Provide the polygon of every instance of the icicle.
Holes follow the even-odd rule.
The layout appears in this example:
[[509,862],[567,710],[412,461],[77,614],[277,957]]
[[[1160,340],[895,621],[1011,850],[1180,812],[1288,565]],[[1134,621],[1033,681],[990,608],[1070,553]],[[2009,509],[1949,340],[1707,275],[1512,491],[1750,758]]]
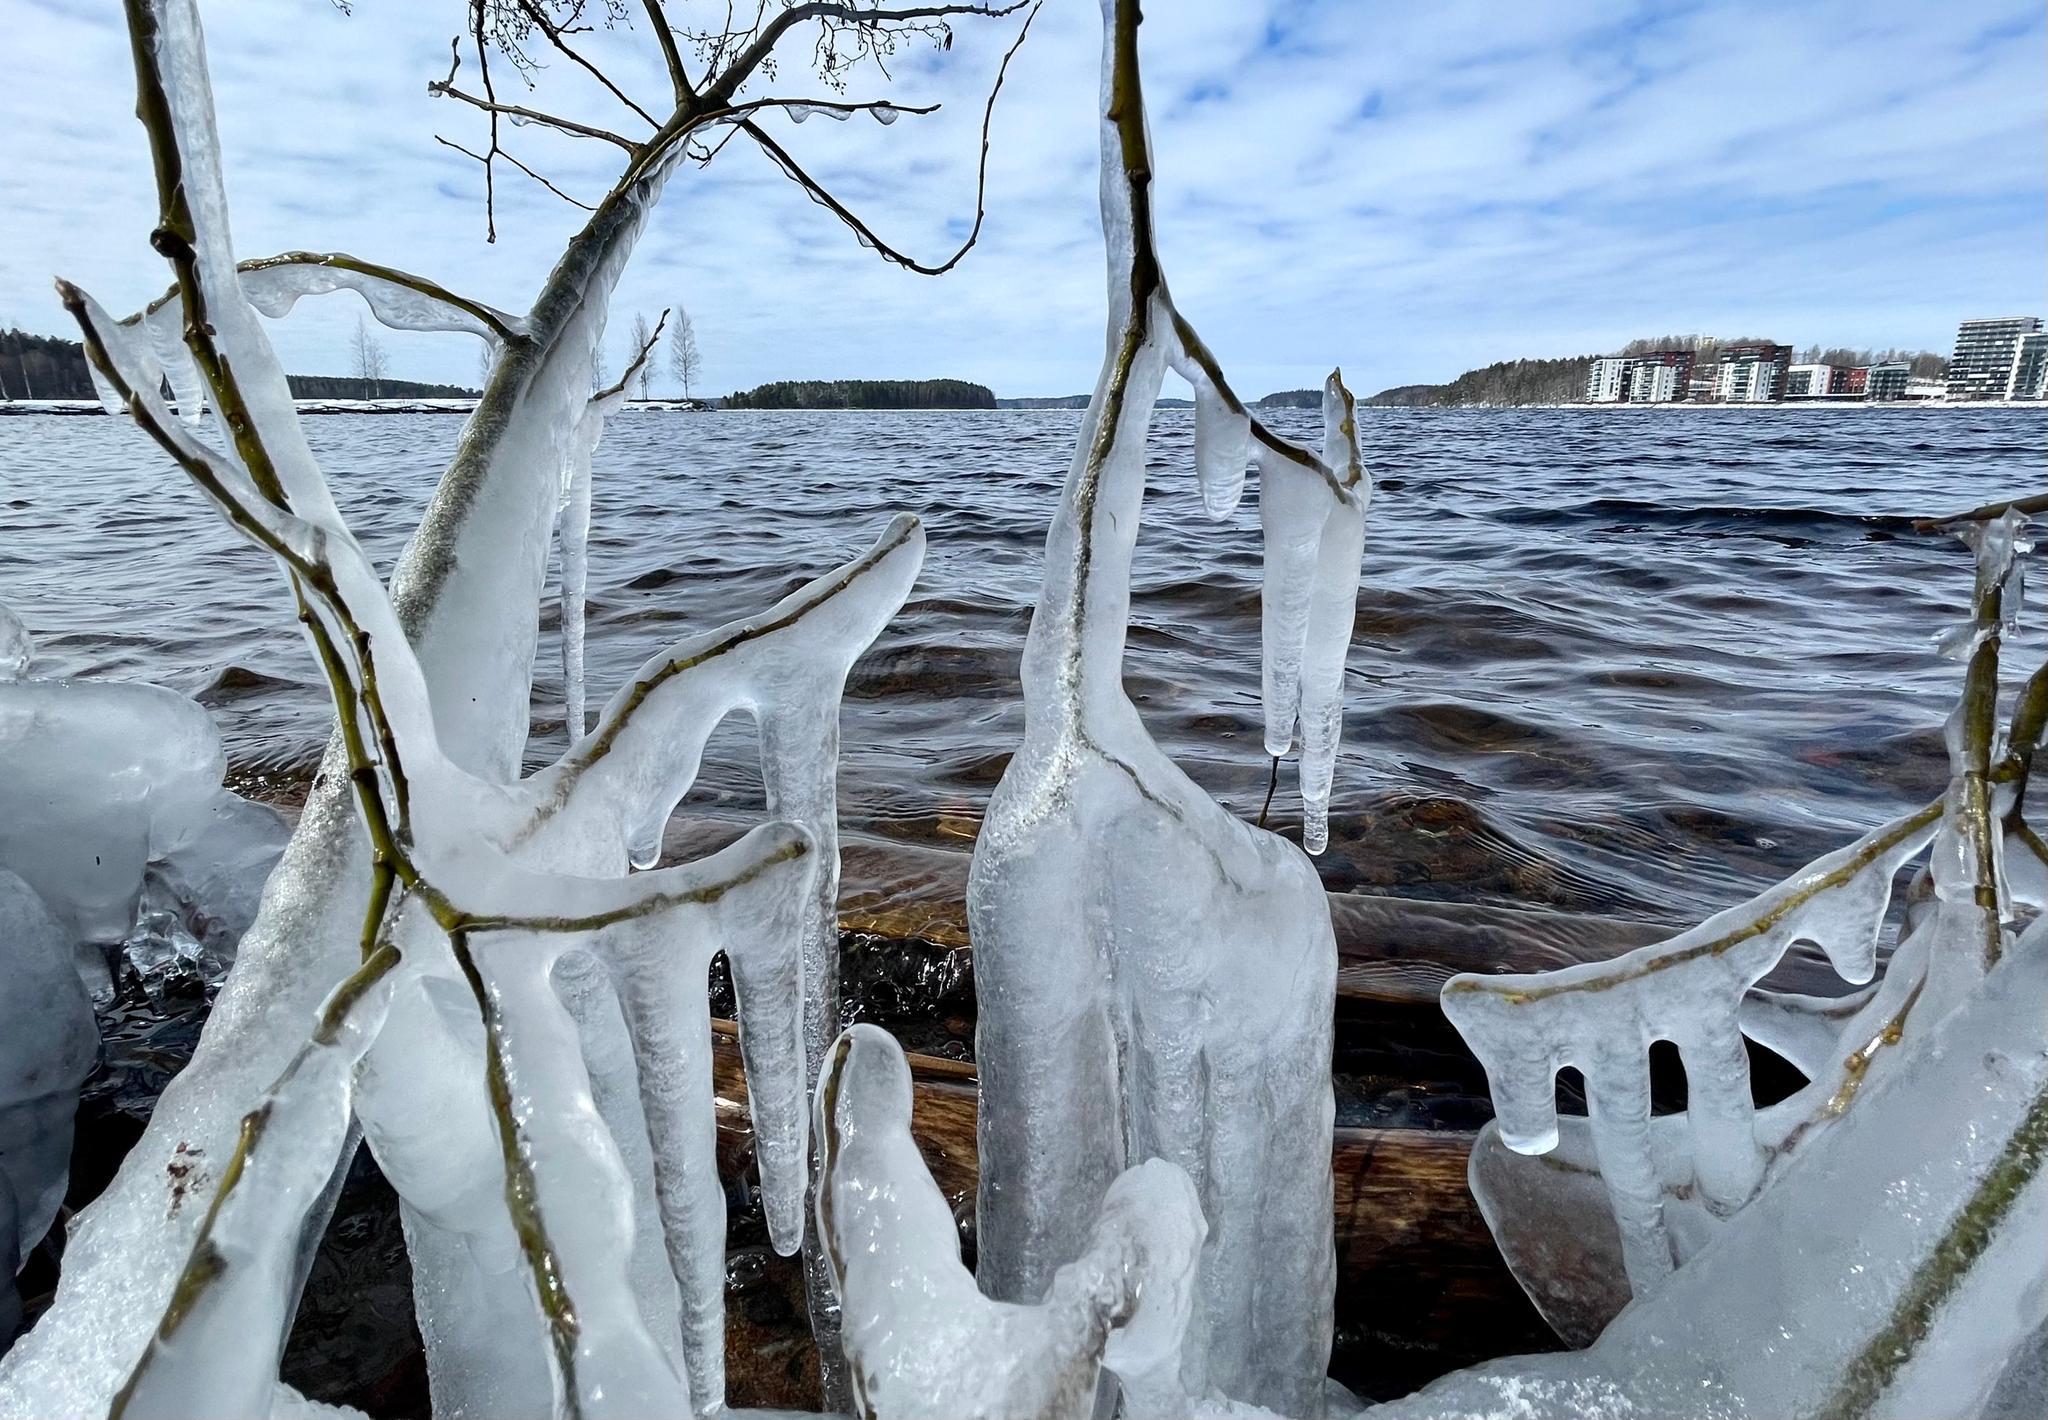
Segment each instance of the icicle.
[[[567,739],[572,746],[586,735],[585,645],[587,616],[588,553],[592,502],[592,466],[594,451],[608,410],[594,400],[578,424],[567,454],[558,529],[561,557],[561,580],[559,609]],[[635,862],[636,867],[650,866],[650,862]]]
[[876,122],[884,126],[889,126],[895,124],[902,111],[889,103],[879,103],[870,110]]
[[787,115],[792,123],[801,125],[807,121],[816,111],[812,105],[801,103],[794,103],[786,106]]
[[1205,373],[1197,369],[1192,373],[1195,396],[1195,462],[1198,485],[1208,515],[1220,520],[1228,516],[1241,499],[1250,457],[1250,422],[1242,411],[1231,408]]
[[1264,747],[1269,756],[1284,756],[1294,749],[1301,699],[1302,665],[1325,523],[1330,509],[1330,496],[1322,480],[1281,454],[1263,447],[1259,452],[1261,522],[1264,530],[1264,565],[1262,591],[1262,692],[1265,721]]
[[294,253],[241,264],[240,279],[245,298],[264,316],[280,319],[289,314],[301,297],[350,290],[358,293],[380,324],[398,331],[469,333],[496,343],[507,333],[524,333],[526,320],[478,303],[457,303],[402,272],[370,265],[340,253]]

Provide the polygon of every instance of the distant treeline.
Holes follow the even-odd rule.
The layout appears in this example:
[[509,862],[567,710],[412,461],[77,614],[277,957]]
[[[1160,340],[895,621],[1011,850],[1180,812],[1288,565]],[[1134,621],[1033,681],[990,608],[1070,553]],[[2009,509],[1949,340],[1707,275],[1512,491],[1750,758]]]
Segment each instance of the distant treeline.
[[998,406],[992,391],[987,386],[959,380],[939,379],[935,380],[892,380],[776,381],[726,397],[723,407],[729,409],[994,409]]
[[70,399],[93,398],[95,394],[81,344],[55,337],[38,336],[15,329],[0,331],[0,399]]
[[373,381],[356,377],[308,375],[287,375],[293,397],[303,399],[439,399],[476,398],[480,392],[472,388],[382,378]]
[[[11,329],[0,332],[0,399],[66,400],[95,398],[96,394],[80,343]],[[292,396],[303,399],[349,399],[386,398],[412,399],[476,397],[477,390],[448,385],[381,379],[373,382],[355,377],[288,375]]]
[[[1939,378],[1946,374],[1948,359],[1936,352],[1901,347],[1884,349],[1825,347],[1814,344],[1795,352],[1793,364],[1823,364],[1846,368],[1859,368],[1881,363],[1906,362],[1913,377]],[[1694,334],[1635,339],[1615,353],[1634,355],[1666,350],[1694,350],[1698,367],[1714,363],[1723,345],[1775,343],[1760,337],[1727,338]]]
[[1464,373],[1448,384],[1399,386],[1383,391],[1364,401],[1369,405],[1397,406],[1476,405],[1505,406],[1565,403],[1583,399],[1593,356],[1505,361]]

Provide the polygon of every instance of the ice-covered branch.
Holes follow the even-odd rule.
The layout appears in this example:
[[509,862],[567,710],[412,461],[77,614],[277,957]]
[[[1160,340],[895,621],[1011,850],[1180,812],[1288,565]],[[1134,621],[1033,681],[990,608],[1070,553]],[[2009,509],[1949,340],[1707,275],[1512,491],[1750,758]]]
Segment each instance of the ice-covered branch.
[[[1326,899],[1301,850],[1232,816],[1193,783],[1149,737],[1122,683],[1133,559],[1146,507],[1147,431],[1168,363],[1185,355],[1151,231],[1151,160],[1138,65],[1138,5],[1105,0],[1100,139],[1109,308],[1104,360],[1047,540],[1044,579],[1024,652],[1025,739],[991,801],[974,856],[968,899],[980,1009],[976,1055],[982,1092],[978,1277],[989,1296],[1023,1304],[1040,1299],[1060,1268],[1088,1250],[1087,1222],[1125,1166],[1154,1155],[1187,1171],[1209,1220],[1190,1332],[1173,1378],[1187,1397],[1244,1401],[1294,1415],[1320,1414],[1332,1323],[1329,1034],[1334,1007],[1335,950]],[[1343,488],[1314,453],[1261,450],[1261,504],[1267,544],[1269,730],[1286,745],[1298,719],[1305,729],[1305,846],[1319,850],[1358,578],[1367,483]],[[1254,441],[1249,423],[1197,368],[1197,477],[1212,513],[1235,504]],[[1358,467],[1350,398],[1334,375],[1325,389],[1325,445],[1331,467]],[[1284,1288],[1262,1286],[1261,1273],[1287,1277]]]
[[[1978,559],[1972,610],[1943,646],[1968,662],[1960,700],[1946,727],[1952,778],[1943,799],[1819,861],[1753,900],[1674,938],[1607,961],[1534,976],[1460,976],[1445,985],[1443,1007],[1487,1068],[1498,1118],[1474,1146],[1473,1188],[1516,1274],[1561,1334],[1586,1341],[1629,1295],[1645,1298],[1845,1121],[1903,1056],[1902,1044],[1926,1038],[1997,966],[2007,947],[2008,896],[2048,897],[2036,858],[2022,854],[2022,876],[2008,880],[2006,840],[2039,841],[2015,810],[2044,710],[2035,681],[2021,694],[2002,758],[1997,743],[1998,655],[2018,607],[2022,515],[2009,509],[1990,521],[1962,525]],[[1849,982],[1871,979],[1895,874],[1932,842],[1924,897],[1911,905],[1881,983],[1838,1000],[1777,994],[1755,984],[1795,940],[1816,942]],[[1744,1036],[1789,1059],[1809,1082],[1783,1101],[1759,1110],[1751,1095]],[[1650,1118],[1648,1048],[1656,1039],[1676,1043],[1686,1071],[1687,1105],[1682,1115]],[[1589,1119],[1559,1121],[1553,1077],[1568,1064],[1584,1075]],[[1578,1238],[1585,1258],[1611,1258],[1613,1291],[1590,1262],[1558,1269],[1551,1261],[1559,1234]],[[1589,1179],[1618,1230],[1609,1244],[1587,1190]],[[1519,1160],[1504,1150],[1552,1156],[1544,1162]]]
[[1676,1266],[1651,1138],[1648,1049],[1658,1039],[1674,1041],[1686,1066],[1693,1162],[1708,1205],[1724,1213],[1746,1204],[1762,1180],[1765,1162],[1740,1026],[1746,995],[1798,940],[1816,942],[1845,979],[1859,984],[1871,980],[1894,875],[1931,840],[1941,814],[1937,803],[1830,854],[1764,893],[1677,936],[1609,960],[1536,975],[1456,975],[1443,988],[1442,1007],[1486,1068],[1502,1141],[1516,1152],[1540,1155],[1558,1146],[1555,1074],[1570,1065],[1584,1076],[1596,1152],[1636,1295],[1643,1295]]
[[2008,500],[1986,504],[1966,512],[1938,518],[1919,519],[1915,527],[1922,531],[1959,531],[1955,525],[1974,522],[1990,522],[2013,512],[2028,517],[2048,513],[2048,491]]

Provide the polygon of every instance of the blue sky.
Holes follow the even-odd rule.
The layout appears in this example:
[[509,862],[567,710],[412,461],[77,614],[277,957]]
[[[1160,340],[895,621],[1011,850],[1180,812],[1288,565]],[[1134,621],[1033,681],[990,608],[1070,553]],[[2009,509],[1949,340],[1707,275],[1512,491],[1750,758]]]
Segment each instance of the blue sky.
[[[2048,38],[2040,2],[1996,3],[1380,3],[1376,0],[1153,0],[1144,29],[1164,258],[1179,301],[1247,392],[1309,385],[1336,362],[1359,390],[1440,379],[1499,358],[1595,352],[1636,336],[1698,330],[1821,344],[1947,347],[1960,317],[2048,311]],[[1014,395],[1085,391],[1100,361],[1103,284],[1095,206],[1096,5],[1047,0],[997,110],[986,235],[959,270],[933,281],[883,266],[740,141],[673,183],[614,305],[613,366],[633,312],[681,303],[693,314],[712,392],[783,377],[962,376]],[[359,0],[347,17],[326,0],[215,0],[204,4],[240,252],[338,248],[436,276],[485,301],[521,310],[581,215],[514,172],[500,174],[499,243],[484,244],[480,172],[433,137],[478,143],[478,116],[424,91],[442,73],[462,4]],[[124,39],[112,0],[12,0],[0,64],[0,323],[61,330],[48,278],[59,272],[126,310],[163,288],[164,268],[145,243],[154,208]],[[929,118],[779,126],[785,144],[895,243],[925,256],[950,249],[972,215],[978,115],[1012,22],[962,25],[951,52],[918,49],[851,81],[855,96],[944,104]],[[342,373],[358,308],[332,297],[306,304],[275,335],[291,369]],[[574,194],[593,200],[608,184],[616,150],[520,131],[513,150]],[[394,375],[472,381],[473,340],[391,336]],[[658,61],[644,32],[595,34],[590,48],[634,93],[660,94]],[[560,64],[540,73],[534,103],[603,122],[625,122],[588,80]],[[724,3],[675,0],[682,21]],[[799,92],[794,64],[775,92]]]

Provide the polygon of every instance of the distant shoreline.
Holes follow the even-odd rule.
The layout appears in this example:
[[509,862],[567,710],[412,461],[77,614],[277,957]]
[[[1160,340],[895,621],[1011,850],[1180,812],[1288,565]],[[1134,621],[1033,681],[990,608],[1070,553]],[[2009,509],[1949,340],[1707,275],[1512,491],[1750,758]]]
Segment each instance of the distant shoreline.
[[[1882,401],[1790,400],[1766,403],[1655,402],[1415,405],[1363,405],[1368,408],[1431,413],[1464,411],[1577,410],[1594,412],[1655,411],[1734,413],[1785,410],[1817,411],[1933,410],[1937,411],[2048,410],[2048,403],[2029,401],[1971,401],[1915,400]],[[768,414],[1005,414],[1078,413],[1073,407],[967,409],[935,407],[893,408],[736,409],[728,411],[678,399],[626,402],[619,413]],[[474,399],[306,400],[294,401],[301,415],[352,414],[469,414],[477,405]],[[108,412],[96,399],[0,401],[0,417],[13,415],[94,416]],[[1159,411],[1182,412],[1191,407],[1185,400],[1155,406]],[[1297,406],[1252,406],[1268,413]]]

